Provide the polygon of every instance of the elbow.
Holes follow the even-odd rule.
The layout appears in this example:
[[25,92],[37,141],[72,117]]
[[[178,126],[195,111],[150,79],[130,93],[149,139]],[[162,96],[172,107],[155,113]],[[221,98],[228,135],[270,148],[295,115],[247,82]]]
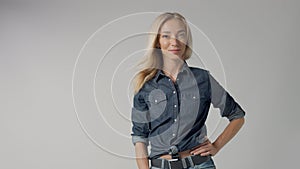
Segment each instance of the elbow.
[[243,117],[236,119],[240,126],[242,127],[243,126],[245,122],[245,118]]
[[234,119],[230,122],[233,122],[239,126],[242,127],[243,126],[245,122],[245,118],[243,117],[239,117],[241,118]]

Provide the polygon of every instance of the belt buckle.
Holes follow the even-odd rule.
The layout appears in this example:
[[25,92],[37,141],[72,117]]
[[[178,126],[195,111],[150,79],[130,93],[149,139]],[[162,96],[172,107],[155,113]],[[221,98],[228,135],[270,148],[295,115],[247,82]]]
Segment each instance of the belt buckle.
[[180,160],[177,158],[173,158],[173,154],[172,156],[172,159],[166,160],[168,161],[169,169],[175,169],[175,166],[174,168],[172,164],[174,163],[173,162]]
[[170,159],[172,160],[168,160],[169,168],[170,169],[182,169],[182,164],[180,160],[178,159]]
[[167,161],[173,162],[174,161],[178,161],[180,159],[176,158],[172,159],[174,158],[170,159]]

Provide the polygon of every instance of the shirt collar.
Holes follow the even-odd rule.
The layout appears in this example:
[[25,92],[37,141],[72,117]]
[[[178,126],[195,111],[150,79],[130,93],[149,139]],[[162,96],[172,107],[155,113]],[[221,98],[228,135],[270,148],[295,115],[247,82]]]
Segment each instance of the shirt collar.
[[[154,78],[154,81],[157,82],[158,82],[158,80],[162,77],[166,76],[162,70],[160,69],[159,68]],[[189,68],[188,64],[187,64],[185,60],[178,74],[180,73],[184,73],[188,72]]]

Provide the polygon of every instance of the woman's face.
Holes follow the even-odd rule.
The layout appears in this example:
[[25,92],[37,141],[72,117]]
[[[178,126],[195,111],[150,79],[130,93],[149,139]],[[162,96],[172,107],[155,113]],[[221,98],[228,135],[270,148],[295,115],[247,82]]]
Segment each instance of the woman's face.
[[178,56],[181,60],[186,48],[187,39],[187,35],[185,27],[185,24],[181,21],[177,19],[170,19],[163,24],[159,33],[159,45],[161,49],[164,56],[165,57],[173,58],[178,60]]

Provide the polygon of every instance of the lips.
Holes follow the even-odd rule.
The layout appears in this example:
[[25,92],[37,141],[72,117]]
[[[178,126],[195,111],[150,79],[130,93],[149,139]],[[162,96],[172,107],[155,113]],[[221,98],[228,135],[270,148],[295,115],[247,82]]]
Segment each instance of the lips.
[[180,51],[180,49],[170,49],[172,50],[168,50],[171,51]]
[[180,49],[172,49],[170,50],[169,51],[169,52],[174,53],[179,53],[180,51]]

